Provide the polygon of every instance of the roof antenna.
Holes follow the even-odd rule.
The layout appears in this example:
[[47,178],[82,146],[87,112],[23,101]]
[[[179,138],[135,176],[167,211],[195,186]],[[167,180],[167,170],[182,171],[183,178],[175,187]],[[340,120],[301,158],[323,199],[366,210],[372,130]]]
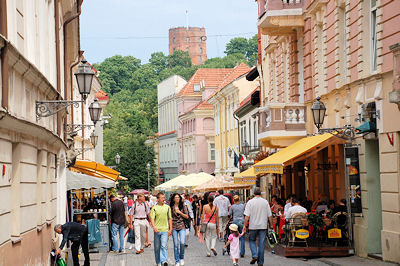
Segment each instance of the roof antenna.
[[189,21],[188,14],[188,10],[186,10],[186,29],[189,30]]

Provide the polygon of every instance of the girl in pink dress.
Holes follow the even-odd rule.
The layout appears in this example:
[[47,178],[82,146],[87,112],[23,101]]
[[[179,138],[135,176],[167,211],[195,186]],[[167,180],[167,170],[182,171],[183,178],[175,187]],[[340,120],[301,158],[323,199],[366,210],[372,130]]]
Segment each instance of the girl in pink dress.
[[244,234],[244,230],[240,235],[238,231],[238,226],[235,224],[231,224],[229,227],[229,228],[232,233],[229,235],[228,240],[224,247],[224,251],[230,244],[230,255],[232,259],[233,265],[234,266],[238,266],[238,260],[240,256],[239,240]]

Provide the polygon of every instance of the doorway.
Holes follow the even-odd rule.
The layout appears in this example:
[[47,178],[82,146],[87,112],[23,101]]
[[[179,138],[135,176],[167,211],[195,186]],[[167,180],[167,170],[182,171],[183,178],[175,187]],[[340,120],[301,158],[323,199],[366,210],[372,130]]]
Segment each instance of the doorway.
[[374,139],[375,140],[365,140],[365,154],[366,176],[367,193],[368,197],[367,199],[368,205],[368,225],[367,234],[368,252],[369,256],[374,257],[381,257],[382,252],[381,241],[382,219],[381,193],[380,178],[379,153],[379,144],[378,140]]

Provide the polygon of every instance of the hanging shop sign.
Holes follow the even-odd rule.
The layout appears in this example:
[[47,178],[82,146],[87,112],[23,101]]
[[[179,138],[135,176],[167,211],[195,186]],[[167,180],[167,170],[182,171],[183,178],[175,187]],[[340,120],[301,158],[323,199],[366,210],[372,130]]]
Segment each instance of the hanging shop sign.
[[328,238],[342,238],[341,229],[335,228],[331,228],[333,229],[329,229],[328,232]]
[[305,239],[309,237],[309,231],[305,229],[300,229],[296,231],[296,237],[300,239]]
[[352,146],[348,147],[345,147],[346,171],[346,175],[349,181],[349,198],[351,209],[351,213],[362,213],[361,190],[360,180],[359,159],[359,152],[358,147]]

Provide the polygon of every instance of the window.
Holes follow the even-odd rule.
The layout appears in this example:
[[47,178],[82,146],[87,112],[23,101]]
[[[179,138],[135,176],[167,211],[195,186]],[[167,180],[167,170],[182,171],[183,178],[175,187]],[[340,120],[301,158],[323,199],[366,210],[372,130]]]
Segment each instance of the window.
[[186,42],[189,43],[190,41],[190,39],[191,38],[187,37]]
[[248,126],[249,132],[248,133],[250,134],[248,135],[249,137],[249,145],[252,146],[252,142],[251,127],[251,122],[250,118],[248,122],[249,124],[249,128]]
[[203,54],[203,50],[200,46],[200,53]]
[[377,23],[376,18],[377,20],[377,15],[376,0],[371,0],[371,26],[371,30],[370,34],[371,42],[370,46],[371,48],[371,71],[376,71],[377,69],[377,34],[376,29]]
[[195,144],[192,144],[192,163],[194,163],[196,159],[196,149]]
[[200,84],[194,84],[194,92],[200,92]]
[[212,143],[210,145],[210,159],[211,161],[215,161],[215,145],[216,144]]
[[202,61],[202,56],[199,56],[199,63],[203,62]]
[[255,120],[253,123],[253,137],[254,137],[253,141],[254,145],[253,143],[254,146],[258,146],[257,143],[257,131],[258,131],[257,127],[257,123]]
[[174,36],[173,38],[173,42],[175,45],[176,41],[176,38]]

